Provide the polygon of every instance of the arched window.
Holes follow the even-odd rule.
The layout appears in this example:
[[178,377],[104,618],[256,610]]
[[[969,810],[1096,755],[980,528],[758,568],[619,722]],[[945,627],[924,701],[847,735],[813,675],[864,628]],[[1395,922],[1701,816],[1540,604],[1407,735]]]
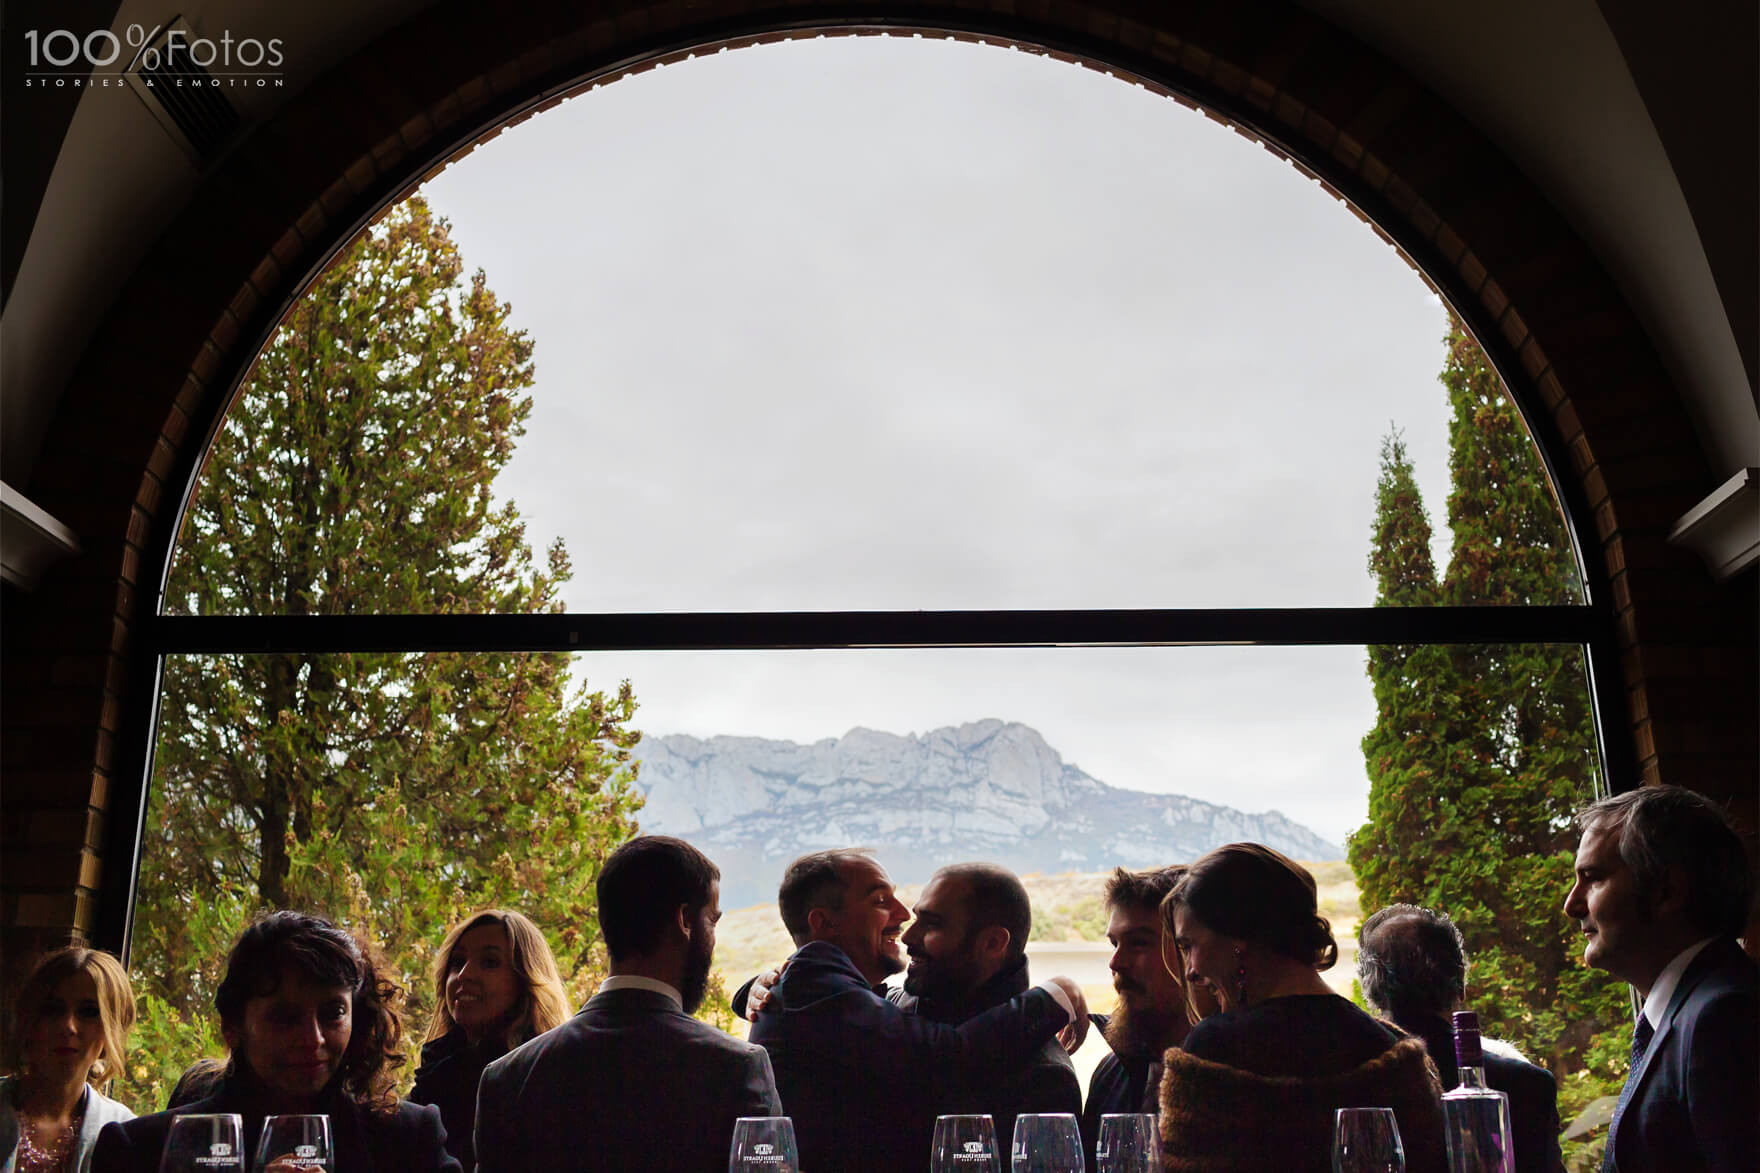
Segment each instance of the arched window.
[[[1246,837],[1336,847],[1361,819],[1304,814],[1338,770],[1424,774],[1413,738],[1458,736],[1463,769],[1492,782],[1556,778],[1543,806],[1514,818],[1471,785],[1436,823],[1435,851],[1470,851],[1487,823],[1514,853],[1552,851],[1571,803],[1631,764],[1593,735],[1595,707],[1614,705],[1607,610],[1577,557],[1570,494],[1560,502],[1513,402],[1422,276],[1305,174],[1158,93],[1007,48],[903,38],[792,42],[679,64],[582,96],[483,145],[373,227],[295,308],[246,381],[193,491],[152,638],[166,675],[134,948],[152,983],[199,1005],[221,944],[253,901],[314,898],[369,925],[410,959],[477,893],[536,905],[554,933],[590,913],[593,860],[637,823],[702,839],[747,904],[792,852],[827,841],[872,841],[913,870],[1022,841],[1019,869],[1093,871]],[[564,946],[578,983],[592,980],[591,932]],[[736,765],[744,790],[699,767],[706,754]],[[934,803],[966,785],[990,796],[943,811]],[[794,806],[801,786],[837,790]]]

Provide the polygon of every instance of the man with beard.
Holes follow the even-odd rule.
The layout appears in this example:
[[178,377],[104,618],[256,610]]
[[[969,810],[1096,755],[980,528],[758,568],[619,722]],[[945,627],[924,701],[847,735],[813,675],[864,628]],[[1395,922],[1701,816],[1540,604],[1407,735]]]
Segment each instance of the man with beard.
[[[967,863],[943,867],[932,876],[913,909],[913,921],[900,940],[910,957],[900,1006],[932,1021],[958,1025],[1030,988],[1025,947],[1033,921],[1028,894],[1014,873],[991,863]],[[1010,1145],[1016,1116],[1025,1113],[1081,1113],[1081,1087],[1066,1051],[1050,1038],[1001,1081],[951,1088],[937,1106],[941,1114],[991,1114],[1001,1150]]]
[[1152,1110],[1151,1068],[1157,1068],[1165,1050],[1181,1045],[1193,1017],[1217,1010],[1209,995],[1187,989],[1177,972],[1177,960],[1170,966],[1160,913],[1161,903],[1185,872],[1183,865],[1135,872],[1118,867],[1109,878],[1104,894],[1109,917],[1107,938],[1115,950],[1109,964],[1118,998],[1111,1016],[1094,1016],[1112,1052],[1103,1058],[1092,1075],[1081,1125],[1089,1160],[1093,1161],[1102,1114],[1134,1113]]
[[956,1089],[1001,1082],[1068,1024],[1075,1026],[1074,1043],[1086,1028],[1086,1007],[1077,984],[1061,976],[1019,994],[955,1027],[907,1012],[889,1001],[880,983],[903,968],[898,937],[908,915],[884,869],[863,849],[815,852],[790,864],[778,893],[781,916],[798,947],[753,1016],[751,1038],[769,1050],[785,1110],[793,1118],[803,1169],[859,1173],[893,1173],[926,1165],[936,1110]]
[[606,860],[597,882],[600,924],[609,955],[610,975],[584,1009],[565,1024],[524,1044],[485,1069],[479,1088],[476,1140],[479,1173],[538,1170],[723,1173],[736,1118],[782,1114],[768,1053],[688,1016],[703,1002],[713,954],[719,912],[719,869],[700,852],[677,838],[642,836],[623,844]]

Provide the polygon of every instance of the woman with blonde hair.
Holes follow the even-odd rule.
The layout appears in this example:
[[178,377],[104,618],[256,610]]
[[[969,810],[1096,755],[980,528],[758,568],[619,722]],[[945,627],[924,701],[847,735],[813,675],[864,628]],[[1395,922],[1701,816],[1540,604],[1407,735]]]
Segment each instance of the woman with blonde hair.
[[439,1107],[448,1134],[447,1147],[468,1172],[475,1167],[473,1141],[477,1086],[484,1067],[516,1046],[563,1023],[570,1011],[555,961],[541,931],[529,918],[513,910],[489,909],[471,915],[450,929],[436,954],[433,969],[434,1008],[409,1100]]
[[19,990],[6,1059],[13,1074],[0,1079],[0,1153],[4,1153],[3,1173],[89,1173],[93,1148],[104,1125],[133,1118],[133,1111],[101,1094],[99,1087],[124,1067],[126,1038],[135,1021],[135,1000],[127,974],[120,963],[108,953],[70,945],[45,955],[36,965]]

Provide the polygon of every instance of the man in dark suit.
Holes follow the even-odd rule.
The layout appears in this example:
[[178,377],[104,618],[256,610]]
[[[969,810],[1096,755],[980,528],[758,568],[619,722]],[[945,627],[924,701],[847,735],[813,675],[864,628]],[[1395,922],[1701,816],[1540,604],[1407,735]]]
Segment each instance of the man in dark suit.
[[[913,906],[913,919],[900,940],[909,958],[900,1006],[930,1020],[956,1026],[1028,990],[1030,982],[1025,946],[1033,923],[1030,899],[1017,876],[994,863],[964,863],[941,868],[932,877]],[[1007,1073],[1003,1082],[953,1087],[936,1107],[940,1114],[991,1114],[1000,1148],[1008,1146],[1017,1116],[1024,1113],[1081,1113],[1082,1091],[1069,1056],[1055,1039],[1048,1039],[1022,1066]]]
[[1760,996],[1755,963],[1737,942],[1752,912],[1753,880],[1740,839],[1721,810],[1701,795],[1673,786],[1648,786],[1594,803],[1577,816],[1582,835],[1575,861],[1575,882],[1563,906],[1586,933],[1584,961],[1630,983],[1643,1005],[1634,1025],[1633,1062],[1611,1124],[1603,1166],[1607,1173],[1658,1171],[1752,1173],[1760,1150]]
[[734,1123],[741,1116],[781,1115],[782,1110],[766,1051],[692,1018],[706,991],[719,915],[718,868],[693,847],[677,839],[645,835],[622,845],[607,859],[597,883],[601,929],[608,949],[611,975],[579,1014],[491,1064],[481,1077],[476,1124],[476,1149],[479,1173],[525,1173],[532,1170],[619,1173],[725,1173]]
[[[1359,931],[1358,974],[1364,996],[1371,1006],[1406,1031],[1423,1039],[1447,1091],[1461,1083],[1453,1045],[1451,1014],[1464,1003],[1468,966],[1462,934],[1447,915],[1413,905],[1397,904],[1381,909],[1365,920]],[[1486,1084],[1508,1095],[1516,1173],[1562,1173],[1556,1081],[1550,1072],[1525,1060],[1512,1049],[1486,1039],[1483,1058]]]
[[1093,1016],[1110,1050],[1093,1071],[1081,1120],[1084,1145],[1091,1163],[1098,1165],[1096,1150],[1101,1118],[1104,1114],[1145,1112],[1154,1097],[1151,1073],[1168,1049],[1181,1045],[1194,1017],[1217,1010],[1207,992],[1195,988],[1189,994],[1181,975],[1168,965],[1173,952],[1165,938],[1160,913],[1160,904],[1186,870],[1181,864],[1138,872],[1117,868],[1109,878],[1104,895],[1108,916],[1107,937],[1114,950],[1109,965],[1117,1000],[1110,1016]]
[[903,1010],[885,997],[881,982],[904,966],[898,939],[907,914],[886,873],[865,851],[841,850],[814,853],[790,864],[778,895],[782,917],[798,947],[754,1022],[751,1038],[769,1050],[785,1110],[794,1119],[803,1168],[855,1173],[888,1173],[927,1165],[936,1107],[966,1088],[1000,1083],[1022,1068],[1067,1024],[1087,1025],[1079,986],[1066,978],[1053,978],[953,1027]]

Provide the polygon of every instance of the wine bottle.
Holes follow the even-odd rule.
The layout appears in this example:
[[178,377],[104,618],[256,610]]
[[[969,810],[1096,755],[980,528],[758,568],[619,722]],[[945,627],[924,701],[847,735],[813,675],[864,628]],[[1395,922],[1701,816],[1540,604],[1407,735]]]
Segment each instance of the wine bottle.
[[1484,1061],[1476,1012],[1464,1011],[1453,1014],[1455,1052],[1460,1081],[1458,1086],[1442,1096],[1450,1173],[1515,1173],[1508,1096],[1485,1084]]

